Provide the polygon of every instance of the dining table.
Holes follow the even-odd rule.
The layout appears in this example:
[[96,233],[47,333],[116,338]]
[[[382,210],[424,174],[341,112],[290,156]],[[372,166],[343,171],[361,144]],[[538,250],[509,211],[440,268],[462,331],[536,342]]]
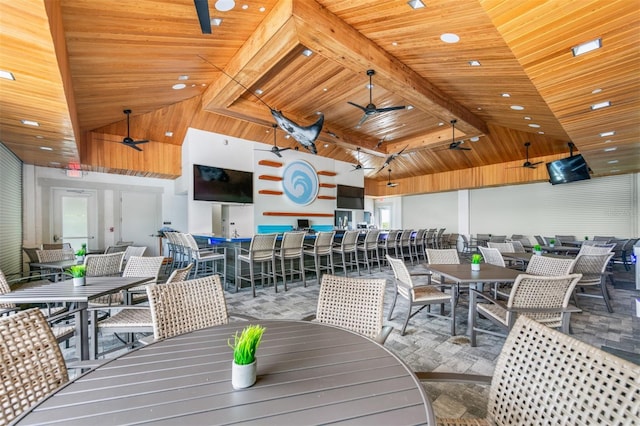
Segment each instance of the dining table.
[[257,380],[252,387],[235,390],[230,382],[233,353],[227,341],[249,323],[240,321],[202,329],[155,342],[135,349],[109,361],[68,383],[25,413],[15,424],[21,425],[63,424],[68,425],[100,425],[152,423],[162,425],[247,424],[300,425],[327,424],[436,425],[431,403],[423,387],[411,368],[387,348],[366,337],[345,329],[310,321],[272,320],[256,320],[266,329],[256,353],[257,365]]
[[[529,263],[532,257],[538,255],[531,252],[501,252],[502,257],[507,261],[514,261],[521,262],[525,265]],[[543,256],[556,258],[563,259],[573,259],[574,256],[555,254],[549,253],[545,253],[541,255]]]
[[543,252],[553,253],[558,254],[563,253],[566,255],[576,255],[581,251],[581,247],[572,246],[558,245],[551,246],[547,245],[542,245],[541,248]]
[[[448,281],[454,285],[455,296],[452,301],[453,307],[451,308],[455,310],[461,285],[475,286],[490,283],[514,283],[518,275],[524,273],[522,271],[486,263],[482,263],[479,270],[472,270],[471,264],[465,263],[463,264],[426,264],[427,269],[433,274],[441,276],[441,282],[444,284]],[[473,312],[469,311],[469,320],[468,324],[471,323],[471,316]],[[469,335],[471,330],[468,330]]]
[[[153,277],[111,277],[87,277],[85,286],[74,286],[72,279],[52,282],[47,280],[29,281],[7,293],[0,295],[0,303],[23,304],[52,304],[59,303],[67,305],[74,304],[75,328],[75,337],[80,344],[76,345],[77,355],[80,360],[87,360],[94,357],[96,350],[90,350],[89,335],[93,335],[92,344],[97,346],[96,325],[95,314],[90,322],[90,316],[87,308],[91,299],[125,290],[131,287],[138,286],[155,278]],[[89,326],[91,322],[93,332],[89,333]]]
[[72,259],[69,259],[57,261],[45,262],[30,262],[30,268],[34,268],[43,271],[53,271],[55,280],[60,280],[64,272],[72,266],[76,265],[80,263],[76,258]]

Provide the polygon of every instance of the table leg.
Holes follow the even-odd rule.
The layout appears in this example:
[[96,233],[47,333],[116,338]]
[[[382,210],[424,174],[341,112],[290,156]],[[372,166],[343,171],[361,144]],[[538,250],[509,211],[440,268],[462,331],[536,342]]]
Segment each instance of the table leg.
[[89,360],[89,333],[88,326],[89,322],[88,313],[88,303],[78,303],[78,311],[76,314],[76,337],[77,341],[76,346],[77,354],[80,360]]

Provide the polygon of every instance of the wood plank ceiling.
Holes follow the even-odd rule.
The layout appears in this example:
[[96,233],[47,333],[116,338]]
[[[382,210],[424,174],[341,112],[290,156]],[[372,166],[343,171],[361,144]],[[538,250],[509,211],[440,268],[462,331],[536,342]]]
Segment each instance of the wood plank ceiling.
[[[299,123],[310,124],[323,112],[326,122],[317,144],[319,155],[354,163],[360,160],[369,194],[410,193],[546,180],[546,170],[517,167],[525,161],[524,142],[531,142],[529,158],[545,161],[569,156],[568,142],[573,142],[596,176],[640,172],[640,9],[634,0],[529,1],[481,0],[428,0],[424,8],[413,10],[405,0],[269,0],[237,2],[231,11],[217,11],[215,0],[209,2],[211,17],[223,20],[210,34],[201,34],[193,0],[44,1],[15,0],[0,4],[0,69],[13,72],[16,81],[0,80],[0,140],[26,163],[61,168],[78,165],[85,170],[170,178],[180,176],[180,146],[189,127],[272,144],[270,107]],[[151,140],[139,152],[120,143],[128,133],[123,109],[132,109],[130,137]],[[347,102],[364,106],[372,102],[379,108],[402,105],[409,108],[373,115],[359,125],[364,112]],[[571,54],[571,47],[601,37],[602,49],[576,57]],[[467,150],[451,150],[453,119],[457,120],[454,138]],[[404,150],[385,171],[378,172],[389,155]],[[460,37],[458,43],[444,43],[440,36],[450,32]],[[278,146],[297,145],[278,131]],[[591,111],[591,104],[610,100],[609,108]],[[403,183],[391,190],[384,184],[392,178]],[[39,127],[21,125],[20,119],[37,120]],[[373,68],[371,100],[366,71]],[[179,91],[171,88],[180,82],[186,86]],[[616,131],[612,137],[600,137],[606,131]]]

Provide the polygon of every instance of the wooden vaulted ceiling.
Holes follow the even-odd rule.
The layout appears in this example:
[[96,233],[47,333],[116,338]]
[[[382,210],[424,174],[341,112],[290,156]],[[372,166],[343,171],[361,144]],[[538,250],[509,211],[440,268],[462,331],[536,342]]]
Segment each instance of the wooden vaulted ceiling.
[[[546,180],[544,166],[533,169],[519,167],[525,160],[524,142],[531,142],[529,159],[547,161],[568,156],[571,140],[597,176],[640,171],[640,11],[637,2],[628,0],[537,1],[477,0],[427,0],[424,8],[413,10],[405,0],[284,0],[238,1],[230,12],[216,11],[215,0],[209,0],[210,15],[223,21],[209,34],[201,34],[193,0],[118,0],[99,2],[92,0],[14,0],[0,5],[0,68],[14,73],[16,81],[0,80],[0,140],[26,163],[61,168],[79,164],[85,170],[169,178],[180,176],[180,146],[189,127],[273,144],[271,107],[302,125],[313,123],[321,111],[326,121],[317,144],[319,155],[355,163],[359,157],[369,194],[411,193]],[[363,112],[348,103],[369,104],[367,69],[374,69],[372,101],[379,108],[401,105],[412,107],[372,116],[358,127]],[[140,153],[120,143],[127,133],[124,109],[132,109],[130,137],[150,140]],[[574,58],[570,47],[601,37],[603,48]],[[450,150],[453,119],[457,120],[454,137],[470,150]],[[456,33],[461,40],[453,45],[439,40],[443,33]],[[280,147],[297,145],[279,130],[276,141]],[[377,172],[390,155],[405,149],[383,172]],[[612,106],[593,112],[589,106],[608,99]],[[387,189],[388,168],[400,185]],[[39,121],[40,127],[23,126],[22,119]],[[171,89],[178,82],[187,85],[183,90]],[[600,137],[605,131],[616,131],[612,137]],[[480,67],[469,66],[471,60],[480,61]]]

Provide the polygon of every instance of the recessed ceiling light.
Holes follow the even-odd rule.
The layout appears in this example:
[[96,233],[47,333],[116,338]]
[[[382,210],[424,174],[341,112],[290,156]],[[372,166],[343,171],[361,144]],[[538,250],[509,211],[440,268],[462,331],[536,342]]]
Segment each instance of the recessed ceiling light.
[[219,27],[222,24],[223,20],[222,18],[213,18],[210,20],[210,24],[213,26]]
[[481,63],[479,61],[475,60],[472,60],[468,62],[470,66],[477,67],[477,66],[481,66]]
[[247,10],[249,7],[250,6],[246,4],[245,3],[242,7],[243,10]]
[[328,148],[329,146],[328,142],[327,144],[326,142],[324,145],[324,148]]
[[267,9],[264,7],[260,7],[259,10],[261,12],[263,12]]
[[406,3],[412,8],[415,9],[425,8],[425,4],[420,0],[411,0]]
[[613,169],[609,171],[612,173],[619,172],[620,172],[620,169]]
[[602,43],[601,38],[597,38],[597,39],[586,42],[571,48],[573,56],[578,56],[592,51],[598,49],[602,47]]
[[502,92],[501,97],[506,98],[510,98],[510,94],[508,93],[503,93]]
[[42,150],[49,151],[53,151],[53,148],[45,146],[41,146],[40,149]]
[[469,139],[471,142],[475,142],[479,141],[479,137],[475,136],[474,136]]
[[185,88],[186,86],[186,85],[182,83],[177,83],[179,84],[175,84],[171,87],[175,90],[180,90]]
[[445,42],[446,43],[455,43],[459,42],[460,38],[457,34],[451,33],[445,33],[440,36],[441,41]]
[[9,80],[15,80],[15,76],[10,72],[5,70],[0,70],[0,78],[3,78]]
[[612,147],[604,149],[605,152],[609,152],[617,150],[617,147]]
[[166,131],[165,134],[166,137],[171,137],[173,136],[173,132],[169,131]]
[[41,135],[36,135],[35,137],[39,139],[43,139],[45,137]]
[[619,162],[619,160],[612,160],[608,161],[608,164],[615,164]]
[[411,110],[415,108],[414,107],[413,105],[407,105],[406,108],[407,110]]
[[603,142],[605,143],[610,143],[613,141],[610,139],[608,139]]
[[599,134],[600,137],[606,137],[615,135],[615,131],[607,131],[609,132],[604,132]]
[[543,131],[538,131],[537,133],[542,135],[546,133]]
[[305,57],[310,57],[313,53],[313,51],[309,49],[304,49],[302,53],[302,55],[307,56]]
[[217,0],[215,4],[215,8],[219,11],[225,12],[230,10],[234,8],[235,6],[235,1],[233,0]]
[[328,88],[323,88],[323,91],[326,92],[328,91]]
[[513,105],[509,107],[513,110],[524,110],[524,107],[519,105]]
[[591,93],[593,94],[597,94],[603,91],[602,90],[601,88],[597,88],[593,90],[592,91]]
[[611,102],[609,101],[603,101],[605,102],[601,102],[591,105],[591,109],[594,110],[595,110],[611,106]]
[[261,95],[263,92],[263,90],[261,89],[256,89],[255,92],[256,94]]
[[38,127],[39,125],[38,121],[37,123],[36,121],[23,119],[22,121],[21,119],[21,123],[25,125],[34,126]]
[[523,119],[526,120],[531,120],[533,119],[529,116],[524,116]]
[[535,128],[540,128],[541,126],[539,124],[531,123],[527,125],[530,127]]
[[178,78],[178,80],[183,81],[185,81],[189,79],[189,76],[187,75],[180,75]]
[[394,41],[395,42],[390,43],[393,45],[391,46],[397,46],[398,44],[398,43]]

